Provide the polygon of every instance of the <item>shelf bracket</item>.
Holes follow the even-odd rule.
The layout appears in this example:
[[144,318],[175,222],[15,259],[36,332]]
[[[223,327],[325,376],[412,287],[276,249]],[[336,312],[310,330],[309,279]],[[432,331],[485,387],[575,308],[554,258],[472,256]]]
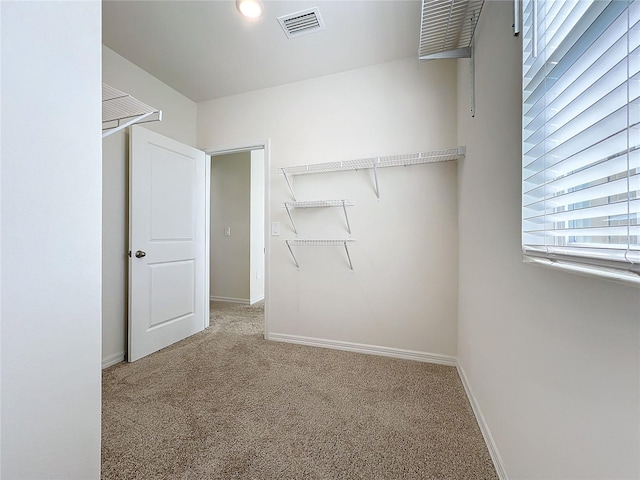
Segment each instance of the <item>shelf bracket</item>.
[[[350,234],[352,233],[351,230],[350,224],[347,213],[346,204],[346,200],[342,200],[342,205],[345,217],[345,219],[347,226],[348,233]],[[295,226],[294,229],[295,231]]]
[[288,215],[294,231],[296,235],[298,234],[293,218],[288,204],[289,203],[285,202],[284,205],[286,209]]
[[[280,169],[283,174],[287,184],[293,197],[294,201],[297,201],[294,190],[290,181],[290,179],[287,173],[284,169]],[[294,229],[295,231],[295,226]]]
[[289,250],[295,264],[298,269],[300,268],[300,267],[296,258],[294,254],[290,244],[288,240],[285,242]]
[[349,264],[350,270],[354,270],[350,255],[348,249],[347,245],[347,241],[345,241],[343,242],[347,257]]
[[375,187],[375,192],[378,199],[380,199],[379,187],[377,171],[377,165],[380,161],[380,158],[376,158],[378,159],[373,163],[373,168]]

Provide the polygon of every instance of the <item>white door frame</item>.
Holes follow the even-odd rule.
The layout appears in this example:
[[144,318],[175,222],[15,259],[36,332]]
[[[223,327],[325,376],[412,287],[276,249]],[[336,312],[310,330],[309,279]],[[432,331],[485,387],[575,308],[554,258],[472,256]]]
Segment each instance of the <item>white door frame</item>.
[[265,141],[257,142],[249,142],[231,145],[227,145],[203,149],[208,158],[206,176],[206,214],[207,218],[206,233],[206,266],[205,264],[208,293],[210,286],[210,238],[211,230],[210,226],[211,190],[211,157],[260,149],[264,149],[264,236],[265,246],[264,259],[265,263],[264,286],[264,300],[265,304],[264,319],[264,335],[265,339],[269,339],[270,285],[270,247],[271,241],[269,225],[270,225],[270,191],[271,175],[270,146],[271,142],[269,138]]

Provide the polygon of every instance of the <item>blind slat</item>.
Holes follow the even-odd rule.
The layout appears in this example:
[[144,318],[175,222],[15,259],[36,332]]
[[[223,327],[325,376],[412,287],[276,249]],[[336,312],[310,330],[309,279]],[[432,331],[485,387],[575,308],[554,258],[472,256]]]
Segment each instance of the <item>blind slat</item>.
[[620,237],[621,239],[620,244],[624,244],[627,242],[621,237],[625,237],[628,234],[635,236],[640,235],[640,226],[631,227],[629,226],[605,226],[601,227],[592,227],[570,228],[547,230],[533,230],[527,233],[543,233],[548,236],[557,238],[564,237],[594,237],[598,238],[611,237]]
[[562,222],[568,222],[577,220],[592,219],[596,219],[603,223],[610,221],[610,217],[621,217],[623,223],[626,219],[626,213],[640,213],[640,200],[635,200],[631,202],[624,201],[598,206],[594,206],[545,215],[534,216],[527,219],[525,231],[532,231],[539,230],[541,225],[545,225],[548,229],[552,225]]
[[614,156],[610,159],[591,165],[578,171],[567,171],[563,172],[559,169],[563,167],[562,162],[554,169],[548,169],[538,173],[529,179],[525,180],[525,184],[524,195],[532,195],[535,190],[541,188],[546,185],[550,192],[558,193],[571,190],[590,183],[605,182],[608,178],[640,167],[640,156],[637,151],[632,153],[629,157],[625,154]]
[[[558,176],[565,175],[588,167],[593,164],[625,154],[627,151],[628,135],[626,130],[625,130],[602,141],[594,145],[587,147],[573,155],[566,158],[558,158],[555,163],[550,162],[545,166],[545,157],[534,159],[531,163],[524,165],[525,172],[532,172],[525,175],[525,183],[531,177],[541,172],[547,174],[551,174],[557,171]],[[640,146],[634,145],[629,148],[629,152],[635,152]]]
[[629,192],[640,192],[640,175],[635,175],[605,182],[600,184],[577,190],[553,196],[548,193],[543,199],[531,202],[531,204],[525,204],[525,207],[544,202],[546,211],[556,208],[563,207],[568,207],[579,203],[601,201],[604,199]]

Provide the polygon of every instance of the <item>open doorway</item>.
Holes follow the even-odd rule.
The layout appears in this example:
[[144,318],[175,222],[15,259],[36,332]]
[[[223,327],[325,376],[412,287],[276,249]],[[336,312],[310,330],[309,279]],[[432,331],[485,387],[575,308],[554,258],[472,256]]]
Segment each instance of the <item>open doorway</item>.
[[265,245],[265,186],[266,162],[264,146],[217,152],[211,152],[210,191],[210,250],[209,269],[211,318],[213,322],[220,315],[225,316],[232,311],[241,314],[245,308],[255,320],[256,314],[261,317],[260,323],[266,333],[266,324],[264,312],[265,291],[266,287]]

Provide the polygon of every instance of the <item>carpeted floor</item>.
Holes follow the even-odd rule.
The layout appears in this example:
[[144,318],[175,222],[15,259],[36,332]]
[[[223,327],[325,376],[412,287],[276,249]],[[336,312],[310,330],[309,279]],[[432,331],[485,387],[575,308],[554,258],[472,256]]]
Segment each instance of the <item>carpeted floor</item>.
[[103,371],[102,479],[370,479],[453,479],[457,480],[498,479],[455,368],[268,341],[263,340],[263,304],[251,306],[212,302],[212,326],[201,333],[132,364],[122,363]]

